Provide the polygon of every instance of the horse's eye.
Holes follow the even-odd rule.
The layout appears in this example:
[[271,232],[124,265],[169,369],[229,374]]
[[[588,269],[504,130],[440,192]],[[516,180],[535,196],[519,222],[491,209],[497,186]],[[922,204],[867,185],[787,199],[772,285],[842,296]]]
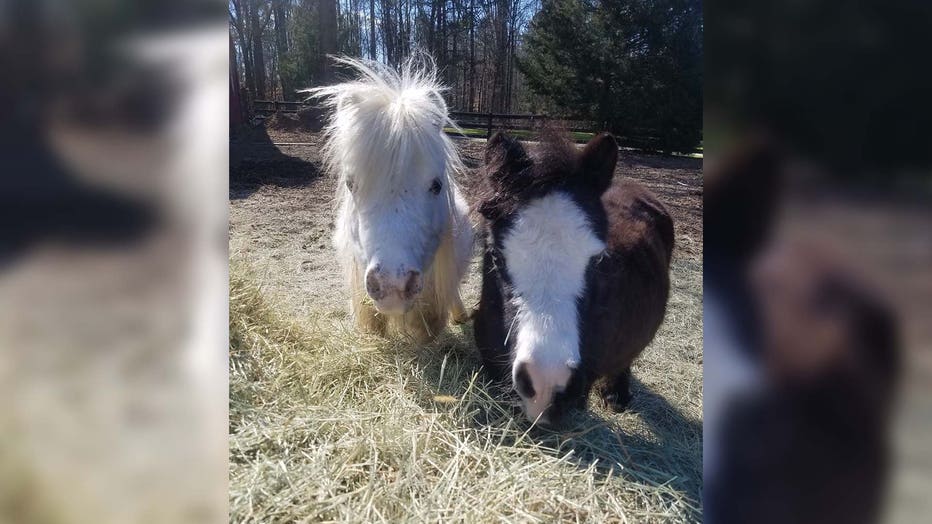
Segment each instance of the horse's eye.
[[435,195],[439,194],[440,191],[442,187],[440,180],[435,178],[432,183],[429,189],[429,191]]
[[353,192],[355,188],[353,181],[348,176],[345,180],[345,184],[347,188],[350,192]]

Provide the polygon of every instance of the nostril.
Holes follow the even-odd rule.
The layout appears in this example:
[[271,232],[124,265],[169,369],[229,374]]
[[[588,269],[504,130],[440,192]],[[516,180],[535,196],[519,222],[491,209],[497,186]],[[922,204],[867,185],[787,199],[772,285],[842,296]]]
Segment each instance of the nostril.
[[516,391],[523,397],[528,399],[532,399],[537,395],[527,369],[527,364],[524,362],[520,362],[514,376],[514,386]]
[[421,290],[421,279],[420,272],[415,270],[410,270],[407,274],[404,289],[404,295],[406,299],[410,299],[417,295]]
[[381,299],[383,294],[381,285],[378,274],[378,268],[372,268],[366,272],[365,284],[367,292],[372,299],[377,300]]

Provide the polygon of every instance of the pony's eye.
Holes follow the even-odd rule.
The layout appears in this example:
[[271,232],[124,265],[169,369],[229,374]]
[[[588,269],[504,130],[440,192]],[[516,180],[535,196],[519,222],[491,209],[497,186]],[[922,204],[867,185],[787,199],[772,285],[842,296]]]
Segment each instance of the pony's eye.
[[353,181],[349,178],[345,178],[345,184],[347,188],[350,192],[353,192],[355,188]]
[[439,194],[440,191],[442,187],[440,180],[435,178],[432,183],[429,189],[429,191],[435,195]]

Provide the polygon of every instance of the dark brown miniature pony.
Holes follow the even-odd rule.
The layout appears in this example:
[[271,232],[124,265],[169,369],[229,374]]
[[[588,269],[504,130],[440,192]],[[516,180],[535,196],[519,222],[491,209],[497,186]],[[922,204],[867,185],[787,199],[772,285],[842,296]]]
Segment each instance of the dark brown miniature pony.
[[664,316],[669,290],[669,265],[674,243],[673,223],[663,205],[645,188],[633,181],[612,181],[619,151],[613,136],[604,133],[590,141],[581,152],[565,140],[549,138],[530,155],[520,143],[500,133],[489,139],[477,209],[484,218],[484,241],[483,282],[480,305],[475,317],[475,337],[486,369],[496,380],[510,381],[522,399],[527,417],[537,423],[556,423],[568,408],[585,408],[591,387],[603,379],[602,398],[614,409],[623,410],[630,399],[630,365],[653,338]]

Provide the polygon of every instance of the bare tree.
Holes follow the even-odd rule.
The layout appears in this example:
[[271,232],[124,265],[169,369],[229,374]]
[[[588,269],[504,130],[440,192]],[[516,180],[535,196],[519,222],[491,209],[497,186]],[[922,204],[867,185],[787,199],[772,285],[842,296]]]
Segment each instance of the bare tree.
[[369,15],[370,19],[369,38],[369,56],[371,60],[377,60],[376,47],[375,16],[375,0],[369,0]]
[[254,90],[256,99],[264,99],[266,95],[266,82],[267,78],[266,74],[265,57],[262,35],[264,29],[264,25],[260,20],[260,5],[264,3],[259,0],[245,0],[244,5],[248,6],[247,13],[251,41],[253,68],[255,81]]
[[512,111],[523,98],[521,76],[516,66],[521,37],[533,12],[540,6],[538,0],[367,0],[331,0],[229,0],[234,59],[250,99],[280,95],[290,100],[296,87],[331,82],[333,78],[332,64],[327,56],[337,54],[363,56],[397,66],[415,48],[427,49],[433,56],[448,90],[448,104],[458,109],[486,111]]
[[246,84],[246,88],[251,98],[255,99],[256,86],[251,49],[248,43],[250,39],[246,30],[246,13],[244,4],[250,0],[231,0],[231,8],[230,13],[231,23],[234,27],[241,54]]
[[287,0],[273,0],[276,42],[276,56],[278,64],[278,74],[279,84],[283,98],[289,101],[293,96],[294,87],[290,85],[290,78],[283,74],[281,70],[281,62],[288,54],[287,17],[287,11],[289,7]]
[[321,83],[329,83],[332,79],[332,68],[328,55],[335,55],[338,51],[337,28],[338,30],[337,5],[337,0],[319,0],[318,5],[319,35],[319,42],[320,54],[318,58],[318,78]]

